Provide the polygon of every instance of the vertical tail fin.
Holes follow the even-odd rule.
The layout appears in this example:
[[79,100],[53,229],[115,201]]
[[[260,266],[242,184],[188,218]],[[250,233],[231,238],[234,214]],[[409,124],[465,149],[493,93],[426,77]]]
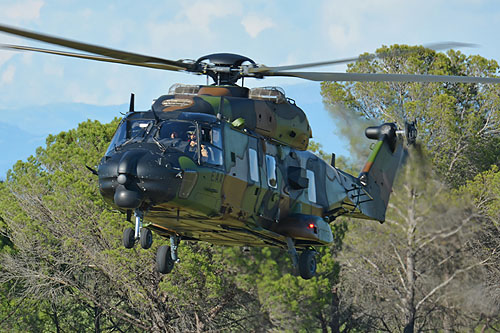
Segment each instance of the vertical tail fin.
[[400,134],[405,133],[408,143],[414,143],[416,136],[416,130],[414,124],[407,124],[404,131],[398,131],[397,126],[393,123],[386,123],[380,126],[368,127],[365,131],[367,138],[378,140],[373,150],[359,176],[359,181],[369,195],[372,200],[367,200],[359,205],[360,212],[367,218],[375,219],[381,222],[385,221],[385,215],[394,180],[398,170],[404,162],[405,158],[407,154],[407,150],[404,146],[404,137]]

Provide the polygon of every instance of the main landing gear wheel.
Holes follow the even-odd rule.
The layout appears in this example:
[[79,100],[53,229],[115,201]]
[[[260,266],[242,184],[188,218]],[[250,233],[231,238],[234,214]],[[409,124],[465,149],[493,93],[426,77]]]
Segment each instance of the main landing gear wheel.
[[125,248],[129,249],[134,247],[135,241],[135,233],[134,229],[130,228],[126,228],[123,233],[123,244]]
[[140,244],[143,249],[148,249],[152,246],[153,240],[152,231],[147,228],[141,228],[140,231]]
[[308,280],[306,279],[311,279],[316,273],[316,252],[311,250],[304,250],[301,254],[299,260],[299,271],[302,278]]
[[171,272],[174,266],[175,262],[172,257],[171,247],[167,245],[159,246],[156,257],[156,261],[157,271],[164,274],[167,274]]

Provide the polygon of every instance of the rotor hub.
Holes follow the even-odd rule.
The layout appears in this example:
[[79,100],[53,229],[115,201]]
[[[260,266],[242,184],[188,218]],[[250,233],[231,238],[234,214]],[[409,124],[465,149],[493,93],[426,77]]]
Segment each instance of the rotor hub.
[[211,77],[217,85],[235,85],[238,80],[243,77],[248,75],[247,69],[257,67],[256,63],[251,59],[241,55],[229,53],[217,53],[213,54],[207,55],[198,59],[195,64],[199,67],[200,72]]

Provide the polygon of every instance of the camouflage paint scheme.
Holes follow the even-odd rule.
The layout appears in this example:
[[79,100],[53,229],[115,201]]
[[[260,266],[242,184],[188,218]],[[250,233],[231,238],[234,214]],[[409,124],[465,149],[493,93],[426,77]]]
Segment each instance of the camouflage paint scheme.
[[[196,240],[225,245],[286,247],[286,237],[293,238],[298,249],[327,244],[334,241],[329,223],[341,215],[383,221],[394,177],[405,153],[401,137],[394,135],[390,138],[382,135],[362,172],[364,185],[358,178],[341,171],[306,150],[311,131],[304,112],[282,96],[270,98],[252,95],[246,87],[183,87],[176,88],[173,94],[162,96],[156,100],[149,112],[130,112],[121,123],[138,119],[157,124],[170,120],[189,121],[197,125],[198,133],[220,131],[222,138],[223,161],[217,165],[201,161],[199,148],[196,156],[163,148],[156,140],[130,143],[110,149],[99,165],[100,190],[105,199],[122,210],[140,209],[146,211],[145,220],[146,226],[164,236],[177,235],[186,240]],[[124,184],[117,180],[120,174],[129,176]],[[154,136],[154,127],[149,127],[147,136]]]
[[[252,91],[268,92],[268,96],[253,95],[248,88],[236,86],[201,86],[196,94],[188,90],[191,86],[180,86],[172,92],[179,94],[162,96],[156,100],[152,107],[158,112],[167,112],[177,110],[192,112],[206,113],[216,115],[220,113],[225,119],[232,121],[240,118],[244,119],[245,128],[269,138],[276,142],[293,147],[300,150],[306,150],[312,133],[305,113],[290,100],[286,99],[283,93],[276,89],[257,88]],[[185,93],[186,89],[190,93]]]

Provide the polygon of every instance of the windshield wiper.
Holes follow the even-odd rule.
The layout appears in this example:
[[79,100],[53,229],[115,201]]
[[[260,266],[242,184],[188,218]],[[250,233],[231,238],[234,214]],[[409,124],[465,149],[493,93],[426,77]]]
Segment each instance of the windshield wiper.
[[162,152],[163,154],[167,149],[167,148],[153,136],[152,137],[153,142],[155,142]]

